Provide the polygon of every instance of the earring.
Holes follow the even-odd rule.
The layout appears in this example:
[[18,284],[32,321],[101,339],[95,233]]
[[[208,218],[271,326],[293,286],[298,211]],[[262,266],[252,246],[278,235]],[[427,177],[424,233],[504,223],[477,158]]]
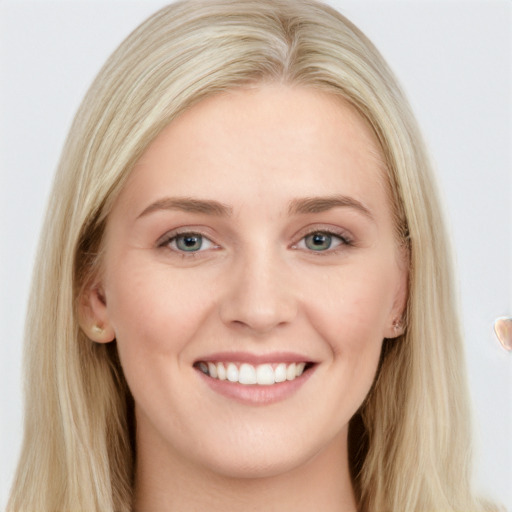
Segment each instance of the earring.
[[94,325],[92,328],[93,333],[97,335],[102,335],[104,333],[104,329],[97,325]]
[[88,338],[92,341],[99,343],[109,343],[115,339],[115,333],[112,328],[108,325],[105,327],[95,324],[88,328],[86,333]]
[[402,320],[401,318],[395,318],[393,321],[392,326],[394,331],[397,336],[403,333],[403,329]]

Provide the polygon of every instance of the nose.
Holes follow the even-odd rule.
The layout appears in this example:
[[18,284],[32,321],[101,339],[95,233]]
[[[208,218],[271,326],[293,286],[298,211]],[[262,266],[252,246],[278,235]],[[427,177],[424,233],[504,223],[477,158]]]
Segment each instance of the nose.
[[291,323],[297,315],[298,303],[290,273],[287,269],[285,262],[270,250],[266,254],[262,253],[241,259],[230,269],[229,284],[220,304],[220,315],[223,322],[231,328],[241,329],[255,335],[268,334],[276,328]]

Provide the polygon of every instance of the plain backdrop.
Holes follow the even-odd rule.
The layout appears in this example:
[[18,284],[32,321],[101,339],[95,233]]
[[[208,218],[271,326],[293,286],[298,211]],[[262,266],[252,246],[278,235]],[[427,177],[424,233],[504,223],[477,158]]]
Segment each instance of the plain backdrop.
[[[493,319],[512,312],[512,4],[509,0],[453,1],[334,0],[330,2],[366,32],[392,66],[406,90],[424,132],[438,175],[456,254],[456,267],[477,435],[478,460],[476,477],[479,488],[512,509],[512,354],[502,350],[493,333]],[[19,450],[22,432],[21,355],[24,317],[35,250],[53,174],[69,125],[85,91],[106,58],[132,29],[165,3],[157,1],[0,1],[0,333],[0,509],[5,506]]]

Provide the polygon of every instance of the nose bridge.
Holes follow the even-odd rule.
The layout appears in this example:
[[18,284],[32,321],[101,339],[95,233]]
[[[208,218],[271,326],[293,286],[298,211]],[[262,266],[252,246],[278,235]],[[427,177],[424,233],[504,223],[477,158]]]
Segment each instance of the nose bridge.
[[256,333],[267,333],[277,326],[286,324],[292,321],[297,311],[297,304],[294,295],[289,271],[285,259],[276,247],[268,247],[257,249],[246,250],[237,258],[229,278],[229,285],[221,306],[221,315],[223,322],[232,326],[243,327]]

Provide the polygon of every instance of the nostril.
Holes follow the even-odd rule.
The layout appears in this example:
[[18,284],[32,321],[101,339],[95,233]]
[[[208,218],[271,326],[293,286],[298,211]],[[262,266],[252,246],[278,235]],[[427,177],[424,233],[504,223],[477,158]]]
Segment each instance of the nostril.
[[[288,277],[282,272],[277,276],[277,265],[274,266],[272,271],[250,262],[243,266],[241,261],[239,267],[233,270],[232,281],[219,303],[219,311],[222,322],[229,327],[239,329],[245,329],[262,334],[272,331],[275,327],[289,324],[296,317],[298,308],[293,285],[284,281]],[[263,263],[267,266],[271,264],[267,260]]]

